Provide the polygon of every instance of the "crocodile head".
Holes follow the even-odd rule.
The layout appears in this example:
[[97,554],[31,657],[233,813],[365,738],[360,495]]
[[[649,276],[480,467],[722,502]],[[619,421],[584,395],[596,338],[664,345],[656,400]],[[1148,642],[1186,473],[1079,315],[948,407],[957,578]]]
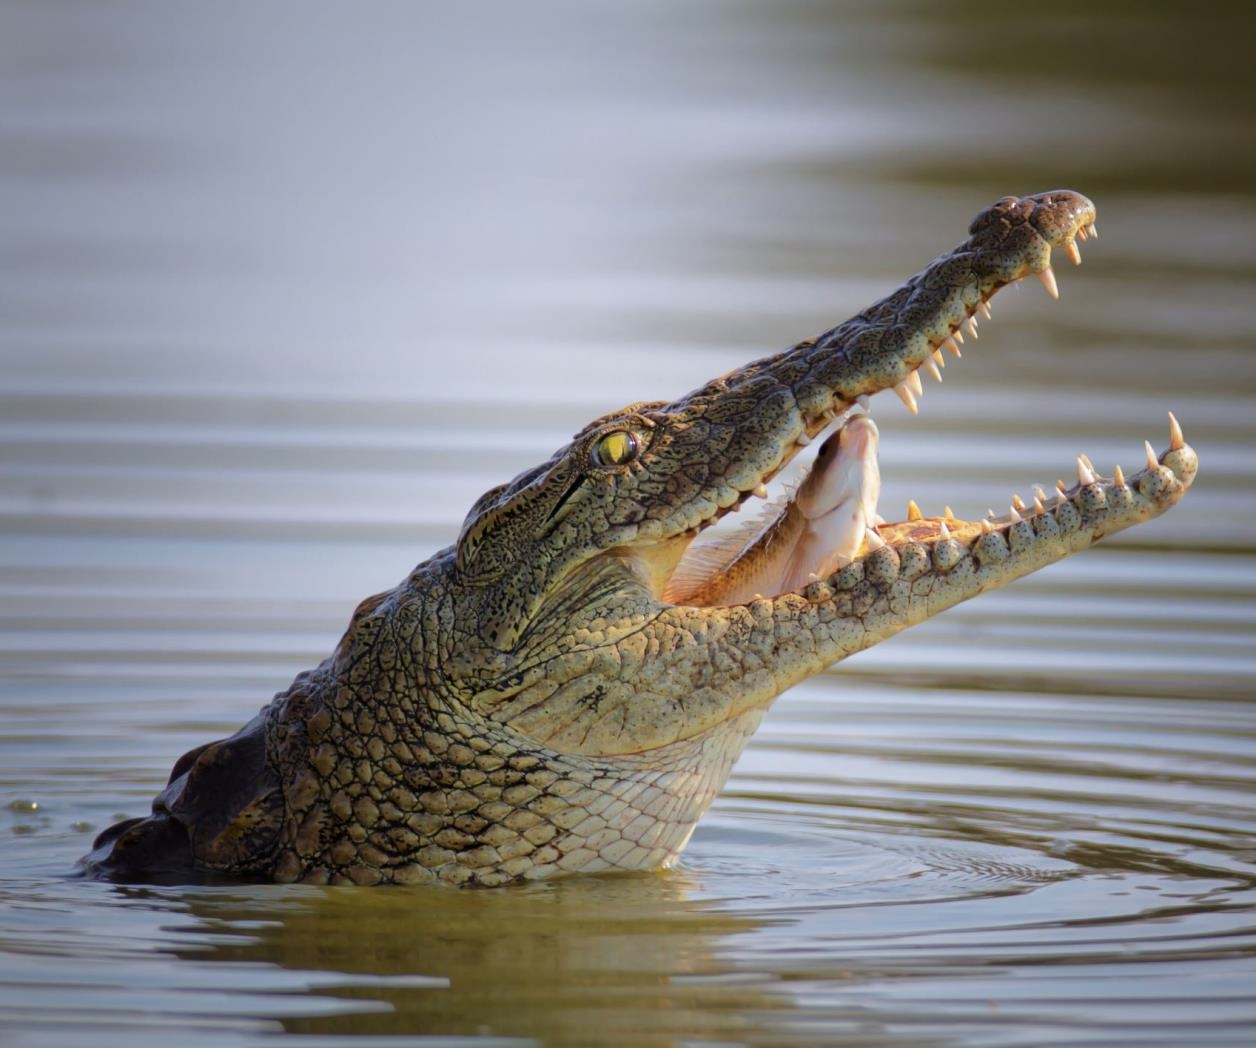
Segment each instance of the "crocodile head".
[[[1050,262],[1053,247],[1080,263],[1077,240],[1096,235],[1094,205],[1072,191],[1003,198],[975,217],[966,240],[886,298],[820,337],[730,373],[675,401],[635,404],[590,423],[550,460],[480,498],[468,517],[456,548],[454,605],[468,614],[460,660],[473,669],[464,680],[474,709],[566,753],[637,754],[693,736],[767,703],[791,684],[975,594],[998,586],[1167,509],[1183,495],[1195,474],[1195,457],[1172,422],[1168,450],[1135,475],[1100,477],[1083,456],[1077,463],[1078,482],[1025,503],[1016,498],[1004,516],[966,522],[949,515],[925,519],[912,505],[907,521],[886,522],[877,517],[876,429],[864,412],[872,396],[892,389],[915,414],[922,369],[938,377],[947,352],[955,355],[998,289],[1032,274],[1058,297]],[[832,432],[803,483],[755,522],[714,543],[697,536],[756,497],[796,453],[827,429]]]
[[[122,822],[102,834],[84,869],[122,879],[189,879],[211,871],[289,881],[498,883],[563,873],[657,868],[675,860],[771,701],[793,683],[968,598],[1014,579],[1168,509],[1194,480],[1197,459],[1171,418],[1168,449],[1135,474],[1100,477],[1082,457],[1076,483],[990,519],[926,518],[912,507],[906,520],[885,523],[878,516],[877,428],[865,411],[877,394],[892,389],[914,413],[922,368],[935,375],[1002,286],[1034,274],[1055,294],[1050,252],[1057,247],[1078,262],[1077,240],[1095,234],[1092,203],[1071,191],[1000,200],[976,218],[965,241],[885,299],[818,338],[735,371],[674,402],[638,403],[592,422],[546,462],[480,498],[455,544],[417,567],[397,589],[362,602],[337,650],[231,738],[200,747],[179,760],[150,817]],[[802,483],[754,522],[713,541],[701,533],[765,491],[767,481],[829,430]]]

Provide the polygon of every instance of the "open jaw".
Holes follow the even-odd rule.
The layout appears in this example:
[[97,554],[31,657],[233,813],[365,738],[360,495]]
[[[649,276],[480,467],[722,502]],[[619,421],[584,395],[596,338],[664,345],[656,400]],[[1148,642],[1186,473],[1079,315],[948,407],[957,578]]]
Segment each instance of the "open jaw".
[[[901,565],[905,558],[927,564],[935,574],[947,574],[969,556],[979,566],[999,563],[1040,543],[1042,564],[1057,559],[1108,534],[1158,515],[1179,499],[1194,479],[1198,461],[1170,412],[1168,447],[1158,456],[1149,442],[1144,445],[1145,467],[1127,476],[1120,465],[1103,477],[1084,453],[1077,456],[1075,484],[1058,481],[1051,493],[1035,486],[1030,503],[1013,493],[1006,513],[973,520],[960,519],[948,505],[941,516],[925,516],[911,500],[904,520],[888,521],[877,512],[881,476],[877,459],[878,430],[869,413],[871,395],[892,389],[914,416],[923,390],[921,370],[940,383],[948,355],[960,358],[965,337],[976,340],[978,317],[991,318],[990,299],[1004,286],[1034,274],[1054,300],[1060,296],[1051,262],[1051,248],[1059,247],[1075,266],[1082,261],[1076,241],[1097,237],[1094,206],[1081,195],[1062,192],[1031,198],[1051,203],[1067,199],[1066,218],[1041,238],[1046,250],[1028,252],[1021,271],[1000,273],[974,293],[971,286],[956,290],[932,324],[921,327],[898,361],[877,361],[866,383],[849,399],[838,394],[821,411],[803,412],[792,443],[732,505],[720,508],[690,531],[693,538],[732,512],[767,497],[766,483],[800,450],[826,431],[830,432],[801,482],[754,517],[714,539],[706,537],[691,542],[659,594],[668,603],[697,607],[730,606],[791,593],[814,600],[835,576],[883,550]],[[880,304],[820,339],[857,336],[859,321],[877,322]],[[973,224],[977,234],[984,213]]]
[[[578,549],[567,572],[528,620],[509,656],[525,670],[505,676],[476,700],[495,717],[560,752],[606,757],[648,753],[687,740],[714,738],[744,715],[758,715],[792,685],[974,596],[999,587],[1168,510],[1191,487],[1197,459],[1172,419],[1167,449],[1136,472],[1100,476],[1086,457],[1078,458],[1076,483],[1012,500],[1006,513],[981,520],[925,516],[912,505],[903,520],[883,521],[878,512],[877,428],[866,412],[877,394],[893,390],[913,414],[923,387],[919,370],[932,374],[988,314],[990,298],[1008,284],[1033,275],[1058,297],[1050,262],[1054,248],[1078,262],[1077,240],[1094,236],[1094,204],[1071,190],[1022,197],[1006,197],[976,216],[966,239],[878,302],[828,332],[719,377],[674,402],[635,405],[589,426],[571,445],[578,460],[609,441],[608,452],[631,448],[633,455],[608,454],[618,472],[570,499],[611,491],[597,506],[595,541]],[[810,472],[783,500],[723,538],[701,534],[735,510],[765,499],[768,481],[829,429]],[[529,639],[551,629],[572,638],[559,657]]]

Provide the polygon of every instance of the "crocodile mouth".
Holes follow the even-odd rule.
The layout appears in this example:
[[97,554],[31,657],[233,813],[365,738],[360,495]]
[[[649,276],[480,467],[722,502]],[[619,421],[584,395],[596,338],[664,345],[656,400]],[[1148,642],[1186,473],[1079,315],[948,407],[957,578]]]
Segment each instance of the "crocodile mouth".
[[[877,512],[881,475],[877,458],[878,432],[870,414],[870,396],[892,389],[911,414],[917,414],[924,389],[920,371],[940,383],[948,355],[960,359],[966,338],[976,340],[978,315],[990,319],[990,302],[999,284],[951,326],[949,333],[931,344],[923,360],[901,380],[807,418],[780,465],[730,506],[719,509],[686,536],[691,539],[659,594],[667,603],[697,606],[728,606],[789,593],[805,595],[838,573],[888,546],[899,554],[909,547],[943,572],[982,543],[1012,549],[1045,536],[1075,529],[1100,508],[1133,508],[1140,497],[1154,497],[1166,459],[1186,447],[1178,421],[1169,413],[1170,445],[1160,457],[1145,443],[1146,468],[1128,478],[1119,465],[1105,478],[1084,453],[1077,456],[1075,484],[1058,481],[1053,492],[1035,486],[1031,502],[1013,493],[1007,511],[973,520],[958,518],[948,505],[940,516],[926,516],[912,499],[903,520],[888,521]],[[766,482],[803,448],[824,435],[820,450],[803,479],[775,501],[767,502]],[[1044,267],[1034,273],[1053,299],[1060,293],[1048,253]],[[738,523],[697,538],[697,534],[743,508],[755,507]],[[1079,266],[1082,258],[1074,238],[1067,238],[1061,247],[1072,263]],[[1093,222],[1077,227],[1076,239],[1085,240],[1098,235]]]

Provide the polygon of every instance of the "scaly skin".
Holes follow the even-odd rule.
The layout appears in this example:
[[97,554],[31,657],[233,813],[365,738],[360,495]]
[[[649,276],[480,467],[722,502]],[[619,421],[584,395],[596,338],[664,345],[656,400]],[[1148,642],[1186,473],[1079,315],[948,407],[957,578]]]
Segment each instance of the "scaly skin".
[[[436,882],[488,885],[576,872],[656,869],[676,859],[772,700],[795,682],[943,610],[1161,513],[1182,497],[1195,475],[1196,457],[1173,428],[1169,450],[1134,477],[1094,478],[1082,464],[1076,486],[995,522],[911,518],[871,532],[852,562],[797,589],[720,604],[716,580],[675,604],[661,595],[697,533],[753,495],[815,436],[864,397],[894,386],[913,409],[912,377],[1001,286],[1030,274],[1047,274],[1053,246],[1075,255],[1074,238],[1093,232],[1094,206],[1079,194],[1063,191],[998,201],[974,220],[968,239],[883,300],[830,332],[719,378],[676,402],[633,405],[591,423],[548,461],[480,498],[455,545],[435,554],[392,591],[363,601],[333,656],[297,680],[236,735],[184,755],[149,817],[120,824],[102,834],[85,868],[118,879],[188,880],[217,874],[320,883]],[[750,547],[750,556],[774,556],[765,537]]]

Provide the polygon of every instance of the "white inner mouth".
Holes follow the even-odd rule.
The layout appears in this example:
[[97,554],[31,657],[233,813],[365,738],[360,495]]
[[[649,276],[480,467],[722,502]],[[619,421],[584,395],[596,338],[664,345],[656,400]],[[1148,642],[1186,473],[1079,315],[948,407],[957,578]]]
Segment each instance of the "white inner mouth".
[[851,561],[860,550],[867,532],[878,522],[877,505],[881,484],[877,453],[880,433],[869,415],[856,415],[822,445],[811,470],[793,494],[794,504],[805,521],[776,592],[799,589],[817,577],[825,577]]
[[880,482],[877,454],[879,435],[875,424],[867,414],[854,414],[824,442],[804,480],[781,499],[766,505],[761,514],[726,533],[694,542],[686,552],[665,589],[664,599],[674,603],[735,604],[797,590],[854,560],[866,541],[879,545],[875,530]]

